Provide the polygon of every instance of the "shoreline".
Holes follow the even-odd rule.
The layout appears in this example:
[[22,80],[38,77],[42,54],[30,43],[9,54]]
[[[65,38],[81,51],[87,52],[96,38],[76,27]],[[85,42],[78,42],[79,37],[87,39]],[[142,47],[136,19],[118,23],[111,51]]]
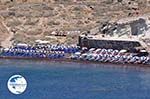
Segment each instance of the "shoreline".
[[[56,59],[42,58],[36,58],[22,57],[0,57],[0,59],[5,59],[3,60],[7,59],[14,60],[20,59],[18,60],[35,60],[40,61],[38,60],[42,61],[46,61],[53,62],[51,61],[62,62],[72,62],[77,63],[92,64],[99,64],[103,65],[101,64],[108,65],[114,65],[122,67],[142,67],[147,68],[148,67],[149,69],[150,65],[150,64],[132,64],[126,63],[124,64],[120,63],[116,63],[102,62],[91,61],[79,60],[74,60],[69,58],[61,59]],[[120,66],[121,65],[123,66]]]

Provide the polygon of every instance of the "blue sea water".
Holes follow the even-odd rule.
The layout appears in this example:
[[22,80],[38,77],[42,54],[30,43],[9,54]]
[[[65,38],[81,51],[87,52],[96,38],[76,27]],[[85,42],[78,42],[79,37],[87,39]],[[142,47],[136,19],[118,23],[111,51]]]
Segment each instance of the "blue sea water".
[[[148,68],[131,67],[125,66],[120,66],[101,64],[88,64],[84,63],[64,62],[49,61],[15,60],[0,60],[0,99],[150,99],[150,69]],[[27,81],[28,85],[26,90],[23,94],[19,95],[15,95],[10,92],[9,91],[7,87],[7,82],[9,78],[10,77],[15,74],[19,74],[25,77]]]

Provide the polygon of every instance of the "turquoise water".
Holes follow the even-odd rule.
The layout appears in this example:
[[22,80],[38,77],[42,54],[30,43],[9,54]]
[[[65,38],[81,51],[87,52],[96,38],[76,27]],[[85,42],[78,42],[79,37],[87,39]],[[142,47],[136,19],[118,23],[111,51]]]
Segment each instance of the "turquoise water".
[[[74,63],[55,62],[41,61],[37,61],[17,60],[0,60],[0,99],[150,99],[150,70],[149,68],[143,69],[145,68],[140,68],[121,66],[113,66],[101,64],[96,64]],[[14,74],[20,74],[25,77],[28,83],[27,89],[23,94],[19,95],[14,95],[8,91],[7,84],[7,79]]]

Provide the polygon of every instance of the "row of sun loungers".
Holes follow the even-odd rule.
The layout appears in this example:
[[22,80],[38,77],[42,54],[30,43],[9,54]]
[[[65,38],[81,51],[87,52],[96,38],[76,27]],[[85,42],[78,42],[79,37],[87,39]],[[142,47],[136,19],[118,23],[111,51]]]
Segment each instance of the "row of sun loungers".
[[88,51],[84,53],[76,53],[71,57],[74,59],[82,60],[91,61],[103,62],[116,63],[120,63],[124,64],[125,63],[140,64],[149,64],[150,62],[150,57],[146,56],[140,56],[140,57],[135,55],[131,53],[127,53],[125,50],[117,51],[119,50],[107,49],[93,49],[95,48],[91,49]]
[[127,51],[125,50],[120,50],[122,51],[110,49],[98,49],[92,48],[88,50],[89,49],[81,49],[77,46],[73,45],[55,45],[51,44],[43,45],[38,44],[40,45],[29,46],[31,45],[17,45],[10,48],[1,48],[0,51],[0,57],[12,57],[31,58],[41,58],[58,59],[63,58],[65,59],[66,57],[71,56],[70,58],[84,61],[84,60],[89,61],[105,62],[116,63],[123,63],[142,64],[149,64],[150,62],[150,57],[146,56],[139,56],[135,55],[132,53],[127,53]]
[[35,46],[16,46],[9,48],[1,48],[0,51],[1,52],[0,55],[2,57],[19,57],[34,58],[53,58],[51,59],[56,58],[64,58],[66,54],[73,53],[77,52],[79,50],[77,46],[73,46],[57,45],[37,45]]

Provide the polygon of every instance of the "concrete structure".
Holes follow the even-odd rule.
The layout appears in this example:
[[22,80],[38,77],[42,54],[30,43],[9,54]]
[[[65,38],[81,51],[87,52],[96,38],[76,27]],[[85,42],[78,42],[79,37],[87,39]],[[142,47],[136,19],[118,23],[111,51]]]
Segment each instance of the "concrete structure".
[[120,39],[110,38],[109,39],[103,38],[100,39],[100,38],[89,37],[85,36],[80,36],[79,39],[79,46],[83,47],[92,48],[98,48],[113,49],[121,50],[123,49],[131,51],[134,50],[139,47],[143,47],[142,46],[138,40],[131,40],[127,39],[129,40],[124,39]]

